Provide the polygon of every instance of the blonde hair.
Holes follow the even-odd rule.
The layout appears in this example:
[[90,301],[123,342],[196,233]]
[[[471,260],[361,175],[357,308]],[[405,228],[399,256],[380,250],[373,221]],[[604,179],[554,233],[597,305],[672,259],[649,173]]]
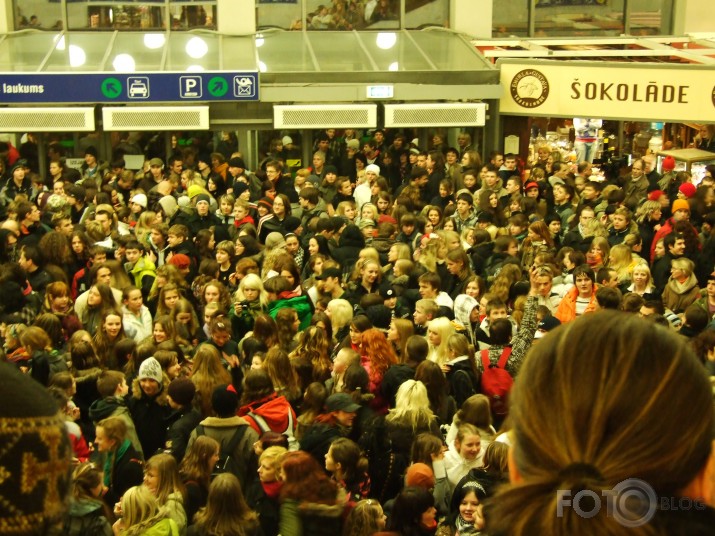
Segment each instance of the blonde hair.
[[249,273],[242,278],[238,288],[234,295],[234,300],[240,302],[246,300],[244,292],[246,287],[255,288],[259,293],[259,301],[262,306],[267,306],[268,302],[268,295],[261,279],[257,274]]
[[143,534],[151,527],[163,519],[168,517],[167,511],[161,508],[157,499],[147,487],[141,485],[129,488],[124,494],[121,501],[122,509],[122,516],[124,528],[122,531],[122,536],[139,536]]
[[432,320],[428,323],[428,331],[431,329],[437,332],[440,336],[440,344],[435,347],[430,342],[429,346],[430,350],[428,355],[430,360],[435,362],[441,366],[451,359],[447,342],[450,336],[455,333],[455,328],[453,323],[446,317],[439,317]]
[[390,410],[386,420],[395,423],[399,421],[410,426],[414,432],[419,428],[428,428],[435,417],[435,416],[430,408],[429,399],[426,387],[421,381],[411,380],[407,380],[401,384],[397,392],[395,408]]

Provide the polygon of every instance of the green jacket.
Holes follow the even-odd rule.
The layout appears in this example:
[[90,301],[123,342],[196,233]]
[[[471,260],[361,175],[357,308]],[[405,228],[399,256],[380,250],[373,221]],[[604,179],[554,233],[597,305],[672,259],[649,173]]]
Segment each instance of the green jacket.
[[179,530],[174,520],[170,518],[164,518],[154,525],[141,532],[142,536],[179,536]]
[[302,331],[309,327],[313,311],[312,305],[307,295],[303,295],[291,297],[286,297],[292,295],[288,293],[282,293],[283,298],[281,298],[268,304],[268,315],[275,319],[278,311],[283,308],[289,308],[295,310],[300,321],[299,331]]

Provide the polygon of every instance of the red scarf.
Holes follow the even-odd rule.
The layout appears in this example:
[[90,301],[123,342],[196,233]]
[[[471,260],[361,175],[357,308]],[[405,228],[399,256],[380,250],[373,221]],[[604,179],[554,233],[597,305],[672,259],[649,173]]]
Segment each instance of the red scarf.
[[261,482],[264,492],[269,499],[276,499],[280,492],[282,485],[281,481],[276,480],[272,482]]

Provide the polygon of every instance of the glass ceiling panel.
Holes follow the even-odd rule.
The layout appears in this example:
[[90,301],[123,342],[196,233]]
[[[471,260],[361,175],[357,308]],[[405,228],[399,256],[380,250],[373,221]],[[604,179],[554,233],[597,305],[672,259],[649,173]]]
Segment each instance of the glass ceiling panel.
[[9,35],[0,44],[0,71],[5,72],[33,72],[37,70],[49,51],[54,45],[60,34],[54,33],[33,33],[31,34]]
[[360,72],[374,70],[369,58],[352,32],[312,32],[306,35],[311,43],[321,71],[328,72]]
[[264,42],[259,46],[261,38],[257,38],[259,64],[261,72],[314,72],[316,68],[314,64],[308,47],[303,38],[303,32],[268,32],[261,34]]
[[428,71],[433,70],[422,54],[417,50],[405,32],[382,32],[378,33],[364,32],[359,35],[369,53],[377,65],[378,71]]
[[222,36],[221,43],[223,61],[222,70],[241,71],[253,71],[257,70],[256,59],[256,39],[252,36],[239,37],[231,36]]
[[[172,32],[168,44],[168,55],[165,71],[213,71],[221,69],[220,37],[215,34],[193,34]],[[224,64],[232,64],[231,58],[224,58]]]
[[102,62],[108,46],[114,34],[107,34],[72,32],[59,39],[43,71],[56,71],[60,72],[67,71],[100,71],[102,67]]
[[469,45],[457,36],[441,31],[426,31],[420,32],[410,32],[411,36],[423,51],[437,67],[441,71],[458,71],[467,68],[476,69],[480,67],[487,68],[486,64],[479,65],[474,62],[481,63],[478,56],[474,51],[470,49]]
[[[135,70],[139,72],[162,71],[162,57],[166,44],[166,35],[162,33],[155,33],[137,34],[118,32],[113,48],[109,55],[106,69],[110,71],[115,70]],[[131,66],[132,61],[136,69],[122,69],[123,65]]]

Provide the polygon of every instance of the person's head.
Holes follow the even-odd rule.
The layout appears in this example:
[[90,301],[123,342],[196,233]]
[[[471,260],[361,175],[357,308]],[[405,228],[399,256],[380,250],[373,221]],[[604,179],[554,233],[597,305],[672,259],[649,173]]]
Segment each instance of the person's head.
[[[652,322],[645,322],[633,315],[604,311],[561,326],[545,337],[549,343],[533,346],[510,395],[511,445],[509,472],[513,485],[499,491],[489,512],[490,532],[516,535],[529,534],[530,530],[517,528],[538,526],[547,533],[624,534],[626,530],[618,520],[628,519],[650,523],[649,530],[660,534],[663,520],[651,515],[659,503],[649,503],[644,491],[630,497],[632,502],[619,501],[625,517],[614,516],[602,508],[587,519],[580,516],[562,499],[575,499],[575,493],[582,492],[600,496],[602,490],[611,490],[624,480],[636,478],[648,485],[653,497],[710,497],[705,502],[712,503],[714,408],[712,402],[712,387],[699,362],[681,338]],[[563,506],[563,515],[556,515],[545,506],[556,501]],[[682,441],[682,430],[688,430],[688,441]],[[594,333],[609,333],[607,337],[594,337]],[[599,379],[608,378],[619,380],[603,382]]]
[[435,502],[435,498],[431,492],[421,487],[406,487],[399,493],[394,502],[388,525],[388,530],[398,531],[402,534],[421,534],[426,531],[434,529],[436,510],[434,506]]
[[671,275],[674,279],[679,280],[683,280],[689,278],[692,274],[694,269],[694,265],[693,261],[685,257],[682,257],[671,260]]
[[575,267],[573,274],[574,283],[578,290],[579,296],[583,298],[589,298],[592,294],[595,282],[595,275],[592,269],[586,264]]
[[385,530],[386,518],[382,507],[378,501],[374,499],[363,499],[354,506],[346,518],[344,534],[359,534],[368,535]]
[[279,446],[271,446],[264,449],[258,458],[259,466],[257,471],[259,478],[262,483],[270,483],[278,480],[278,472],[280,459],[287,452],[286,448]]
[[144,486],[135,486],[128,489],[123,495],[121,499],[122,523],[125,531],[136,525],[142,524],[156,517],[160,510],[160,504],[158,500],[148,487]]
[[335,504],[335,496],[337,492],[337,484],[328,478],[321,466],[311,455],[303,451],[291,451],[284,455],[281,462],[280,474],[284,483],[281,492],[281,498],[286,499],[299,499],[326,504]]
[[685,239],[684,235],[677,233],[670,233],[663,238],[663,247],[671,256],[675,257],[679,257],[684,255],[686,246]]
[[213,533],[226,534],[235,529],[236,526],[256,524],[257,516],[249,507],[246,502],[240,481],[234,474],[227,472],[216,476],[211,483],[206,501],[206,506],[195,515],[195,526],[200,527],[206,533]]
[[107,417],[97,423],[96,430],[95,446],[100,453],[107,453],[116,451],[121,446],[127,435],[127,427],[124,420],[120,417]]
[[175,457],[169,454],[161,453],[153,456],[145,463],[143,485],[158,499],[160,503],[164,503],[168,499],[169,495],[183,487],[180,480],[178,465]]

